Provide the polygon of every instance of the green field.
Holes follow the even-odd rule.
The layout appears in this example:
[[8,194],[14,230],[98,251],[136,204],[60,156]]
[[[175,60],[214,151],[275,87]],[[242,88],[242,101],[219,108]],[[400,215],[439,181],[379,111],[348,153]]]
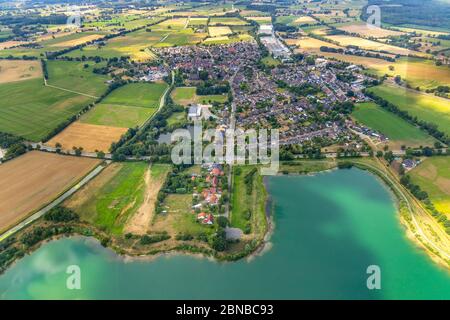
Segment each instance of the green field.
[[[84,198],[80,199],[76,199],[77,206],[73,208],[80,216],[82,220],[90,222],[105,230],[114,234],[118,234],[122,233],[124,225],[129,217],[138,209],[144,200],[145,182],[144,177],[145,173],[148,168],[148,164],[143,162],[128,162],[117,164],[118,170],[111,171],[113,175],[107,181]],[[91,182],[95,183],[96,179],[107,179],[100,175]],[[71,203],[70,207],[74,206]]]
[[[398,59],[393,63],[377,59],[369,59],[380,62],[367,65],[368,69],[381,77],[386,74],[393,77],[397,75],[401,76],[401,78],[407,81],[410,86],[414,88],[419,87],[423,90],[434,88],[441,85],[450,85],[450,68],[446,66],[436,66],[433,60],[428,60],[417,58],[409,58],[403,57]],[[394,67],[394,70],[390,70],[390,67]]]
[[73,46],[80,41],[87,42],[82,40],[84,38],[88,40],[90,39],[89,36],[99,35],[103,36],[107,34],[103,32],[80,32],[66,35],[38,42],[38,47],[33,48],[25,47],[9,48],[11,49],[0,50],[0,57],[6,57],[10,55],[14,57],[30,56],[39,57],[44,57],[45,52],[53,52],[68,48]]
[[166,83],[159,82],[161,83],[134,83],[128,84],[119,88],[115,90],[106,97],[102,102],[103,103],[119,105],[133,106],[137,107],[154,108],[158,108],[160,101],[162,95],[168,86]]
[[167,211],[167,214],[158,216],[156,222],[169,228],[174,230],[177,233],[188,234],[196,236],[202,233],[210,234],[214,232],[214,227],[200,224],[197,220],[197,216],[192,211],[192,194],[168,194],[164,201],[164,206]]
[[105,63],[83,62],[67,61],[49,60],[47,61],[48,79],[48,84],[89,95],[96,96],[102,95],[108,88],[106,81],[110,80],[110,76],[101,75],[93,73],[93,69],[103,67]]
[[174,112],[167,120],[167,124],[170,126],[182,124],[185,122],[186,122],[186,113],[184,112]]
[[352,114],[352,115],[358,122],[375,130],[383,134],[388,137],[391,143],[395,144],[395,148],[398,148],[403,145],[412,147],[427,146],[433,146],[435,139],[431,137],[425,132],[414,126],[392,113],[382,108],[374,103],[361,103],[356,105],[355,109]]
[[280,61],[276,59],[271,56],[268,56],[263,58],[262,57],[261,61],[264,65],[269,66],[277,66],[281,64],[281,61]]
[[171,97],[175,103],[186,106],[190,104],[200,103],[201,104],[207,104],[215,102],[220,103],[225,103],[229,98],[225,95],[208,95],[200,96],[196,94],[196,87],[177,87],[171,92]]
[[61,123],[79,112],[84,107],[95,99],[65,91],[44,86],[42,78],[23,81],[4,84],[0,85],[0,95],[2,98],[0,102],[0,131],[9,133],[23,137],[32,141],[40,141],[44,138],[55,128]]
[[97,56],[108,59],[113,57],[130,56],[133,60],[140,61],[150,60],[154,58],[154,54],[146,49],[157,43],[169,33],[166,31],[153,31],[149,32],[144,29],[136,31],[132,32],[120,37],[116,37],[104,42],[104,45],[92,45],[76,50],[70,52],[64,55],[70,57],[80,57],[84,56],[89,57],[93,57]]
[[433,96],[435,95],[426,94],[389,85],[381,85],[375,87],[369,88],[368,91],[371,92],[395,105],[402,110],[406,111],[411,115],[416,117],[421,120],[436,124],[440,130],[450,136],[450,100]]
[[154,114],[159,107],[161,97],[168,86],[166,83],[131,83],[117,89],[112,92],[97,105],[92,109],[81,117],[80,121],[84,123],[128,128],[142,125],[148,118]]
[[[242,166],[233,168],[233,183],[232,202],[231,225],[238,228],[245,230],[248,224],[251,226],[251,233],[261,235],[265,232],[267,225],[265,214],[265,209],[266,193],[262,176],[260,176],[258,172],[254,175],[252,193],[248,196],[245,182],[245,178],[252,170],[256,166]],[[246,216],[250,210],[251,216],[246,218]]]
[[446,214],[450,218],[450,157],[439,157],[435,157],[427,158],[418,166],[408,173],[411,176],[412,182],[420,186],[420,188],[428,193],[430,199],[433,203],[438,211]]

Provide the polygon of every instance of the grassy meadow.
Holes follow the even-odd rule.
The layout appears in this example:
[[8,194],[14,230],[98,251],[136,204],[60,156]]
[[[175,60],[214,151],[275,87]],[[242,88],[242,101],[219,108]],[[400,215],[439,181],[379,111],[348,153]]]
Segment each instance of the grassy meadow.
[[167,88],[167,84],[163,83],[131,83],[114,90],[98,104],[92,109],[81,117],[80,121],[83,123],[129,128],[141,125],[156,112],[159,107],[161,97]]
[[446,214],[450,218],[450,157],[440,157],[436,156],[436,157],[427,158],[418,166],[408,173],[414,183],[420,186],[420,188],[428,193],[430,199],[433,203],[438,211]]
[[192,104],[198,103],[203,104],[207,104],[215,102],[221,103],[225,103],[229,98],[225,95],[205,95],[200,96],[196,94],[196,87],[177,87],[171,92],[171,97],[175,103],[186,106]]
[[18,82],[2,84],[0,86],[0,94],[3,98],[0,102],[0,131],[9,133],[23,137],[32,141],[39,141],[45,137],[56,127],[67,119],[76,114],[84,107],[95,99],[50,87],[45,87],[42,79],[33,79]]
[[430,136],[425,132],[402,119],[396,115],[386,110],[374,103],[370,102],[357,104],[351,116],[360,123],[380,132],[389,138],[391,147],[398,150],[403,144],[410,147],[429,146],[433,146],[435,139]]
[[252,187],[250,196],[247,193],[247,187],[245,181],[245,177],[251,173],[256,166],[241,166],[233,168],[233,192],[231,197],[232,209],[231,218],[230,222],[232,226],[242,229],[244,231],[250,227],[251,233],[261,235],[265,232],[267,225],[265,214],[266,191],[263,183],[263,179],[259,172],[256,172],[251,180]]
[[89,95],[96,96],[102,95],[108,88],[106,81],[110,80],[110,76],[95,74],[93,71],[94,68],[98,68],[104,66],[104,63],[99,63],[97,64],[91,61],[79,62],[73,61],[49,60],[47,61],[48,77],[48,84]]
[[390,85],[381,85],[367,89],[371,92],[395,105],[402,110],[406,111],[411,115],[416,117],[421,120],[436,124],[439,129],[448,135],[450,135],[450,100],[437,97],[431,94],[427,94]]
[[143,162],[129,162],[125,163],[116,163],[108,167],[78,193],[65,202],[64,205],[74,210],[80,215],[81,219],[89,222],[113,234],[121,234],[125,224],[130,216],[137,211],[144,199],[145,193],[145,181],[144,176],[149,167],[147,163]]

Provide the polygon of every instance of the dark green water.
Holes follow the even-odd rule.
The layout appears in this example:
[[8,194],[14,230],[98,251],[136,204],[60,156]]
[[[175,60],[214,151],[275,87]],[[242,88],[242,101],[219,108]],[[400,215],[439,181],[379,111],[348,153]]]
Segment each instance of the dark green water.
[[[393,201],[389,192],[375,177],[363,171],[353,169],[322,173],[315,176],[292,176],[272,177],[268,179],[269,190],[275,204],[275,231],[271,239],[271,247],[265,253],[250,260],[228,263],[218,263],[209,260],[184,256],[172,256],[160,257],[152,261],[125,261],[110,251],[103,248],[94,240],[82,238],[64,239],[47,244],[31,255],[21,260],[0,277],[0,298],[149,298],[153,299],[240,298],[258,299],[269,298],[284,298],[291,299],[314,298],[400,299],[425,298],[450,299],[450,273],[436,265],[419,249],[406,238],[397,218]],[[66,290],[66,267],[75,264],[81,267],[81,290]],[[366,268],[370,265],[378,265],[381,269],[381,290],[368,290],[366,286]]]

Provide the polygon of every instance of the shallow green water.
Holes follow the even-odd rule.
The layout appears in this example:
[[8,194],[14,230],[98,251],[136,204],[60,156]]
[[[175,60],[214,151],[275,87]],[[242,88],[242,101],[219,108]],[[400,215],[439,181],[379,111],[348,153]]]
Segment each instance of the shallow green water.
[[[64,239],[47,244],[31,255],[21,260],[0,277],[0,297],[5,298],[176,298],[182,299],[209,298],[248,298],[252,299],[269,298],[345,298],[371,299],[450,298],[450,274],[436,265],[419,249],[404,237],[405,232],[399,223],[391,195],[373,175],[356,169],[323,173],[313,176],[292,176],[272,177],[268,179],[269,191],[274,201],[275,221],[276,225],[269,250],[253,259],[230,263],[217,263],[209,260],[184,256],[161,257],[153,261],[124,261],[109,250],[102,248],[95,240],[83,238]],[[67,290],[66,285],[66,267],[75,264],[81,267],[81,290]],[[366,286],[366,270],[369,265],[378,265],[381,269],[381,290],[368,290]]]

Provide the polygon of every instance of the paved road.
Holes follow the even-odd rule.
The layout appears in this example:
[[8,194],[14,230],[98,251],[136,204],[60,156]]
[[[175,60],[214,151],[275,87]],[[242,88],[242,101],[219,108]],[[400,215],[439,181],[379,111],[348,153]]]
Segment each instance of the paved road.
[[60,196],[52,202],[29,217],[14,227],[10,229],[1,235],[0,236],[0,242],[4,240],[10,236],[23,228],[37,219],[41,217],[52,209],[60,204],[65,200],[76,192],[83,186],[96,176],[105,168],[103,165],[99,165],[92,171],[87,175],[78,183]]

